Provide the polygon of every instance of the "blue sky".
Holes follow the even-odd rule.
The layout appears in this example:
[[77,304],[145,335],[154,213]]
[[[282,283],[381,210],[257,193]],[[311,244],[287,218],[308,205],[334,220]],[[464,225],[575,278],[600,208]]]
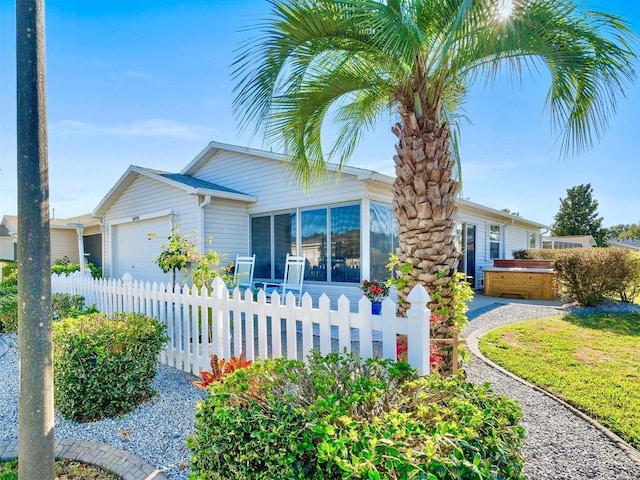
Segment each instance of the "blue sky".
[[[241,28],[264,16],[269,4],[261,0],[46,0],[50,197],[57,219],[91,212],[130,164],[179,172],[212,140],[257,148],[263,147],[260,137],[241,132],[232,112],[233,87],[230,76],[234,50],[246,35]],[[640,222],[640,80],[630,88],[604,138],[585,155],[562,159],[544,108],[548,76],[527,77],[517,86],[500,80],[493,86],[475,85],[464,110],[472,123],[463,125],[461,150],[465,198],[497,209],[508,208],[530,219],[550,226],[568,187],[591,182],[605,226]],[[15,2],[1,1],[0,12],[0,214],[16,214]],[[393,175],[394,136],[390,132],[390,121],[383,121],[363,141],[349,163]],[[640,3],[636,0],[592,0],[590,6],[624,16],[636,32],[640,32]]]

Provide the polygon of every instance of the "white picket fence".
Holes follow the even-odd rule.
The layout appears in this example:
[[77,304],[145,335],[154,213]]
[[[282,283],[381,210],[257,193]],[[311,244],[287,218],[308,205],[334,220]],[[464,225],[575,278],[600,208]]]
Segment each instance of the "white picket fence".
[[67,276],[53,274],[52,279],[52,292],[83,295],[86,305],[94,304],[99,311],[111,314],[118,311],[143,313],[156,318],[167,325],[168,342],[160,357],[161,362],[196,375],[203,370],[210,370],[210,356],[214,354],[227,359],[242,352],[250,359],[284,356],[290,359],[304,359],[313,348],[324,354],[339,350],[353,352],[364,358],[378,356],[396,360],[397,334],[407,335],[407,361],[423,375],[429,374],[429,294],[418,284],[407,297],[411,305],[406,317],[395,317],[396,305],[388,298],[383,302],[381,315],[371,315],[371,303],[364,297],[358,302],[358,312],[351,312],[349,300],[344,296],[339,297],[337,310],[331,310],[329,297],[324,294],[320,297],[317,308],[312,308],[312,298],[305,292],[300,306],[296,306],[294,297],[290,292],[282,305],[277,292],[269,302],[261,290],[255,302],[250,292],[245,296],[237,289],[230,293],[220,278],[215,280],[210,291],[176,286],[173,292],[170,285],[133,281],[128,273],[121,279],[94,279],[78,274]]

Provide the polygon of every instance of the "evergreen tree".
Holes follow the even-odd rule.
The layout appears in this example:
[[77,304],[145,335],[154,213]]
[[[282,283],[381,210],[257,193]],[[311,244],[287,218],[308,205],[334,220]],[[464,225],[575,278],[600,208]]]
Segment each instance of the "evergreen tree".
[[598,216],[598,203],[593,196],[593,190],[590,184],[581,184],[567,190],[567,197],[560,200],[560,208],[558,212],[554,217],[555,222],[552,227],[552,236],[592,235],[598,244],[602,245],[604,232],[602,225],[603,218]]

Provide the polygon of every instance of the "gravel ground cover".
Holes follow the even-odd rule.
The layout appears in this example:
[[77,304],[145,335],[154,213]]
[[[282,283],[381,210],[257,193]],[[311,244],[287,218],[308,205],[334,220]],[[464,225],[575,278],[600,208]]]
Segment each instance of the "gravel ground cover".
[[[495,390],[518,400],[521,404],[524,416],[522,423],[527,433],[523,453],[526,459],[525,474],[529,480],[564,480],[597,479],[640,480],[640,467],[590,423],[580,418],[552,399],[491,367],[475,356],[472,363],[466,366],[469,380],[477,383],[490,382]],[[104,443],[134,453],[161,470],[171,479],[188,479],[189,450],[185,447],[185,439],[193,429],[196,402],[206,394],[191,384],[195,377],[170,367],[160,365],[153,384],[158,395],[126,416],[82,424],[69,422],[56,415],[56,438],[78,439]],[[488,330],[504,324],[556,315],[570,311],[577,313],[586,311],[570,305],[561,308],[511,304],[492,304],[469,313],[470,321],[463,334],[472,342]],[[17,440],[18,392],[18,355],[15,348],[9,348],[0,359],[0,440]],[[599,309],[620,309],[620,304],[613,303]],[[638,305],[624,308],[640,310]]]
[[[153,382],[153,387],[159,393],[152,400],[140,406],[131,413],[121,417],[86,423],[69,422],[56,414],[55,421],[55,435],[58,440],[64,438],[97,442],[108,444],[116,448],[136,454],[152,465],[163,471],[168,479],[187,479],[189,452],[185,445],[186,436],[193,431],[195,406],[198,400],[205,397],[205,393],[192,385],[194,376],[164,365],[159,365],[157,375]],[[0,360],[0,432],[0,440],[16,440],[18,436],[17,424],[19,383],[18,378],[18,354],[15,348],[9,350]]]
[[[570,480],[593,479],[640,480],[640,465],[634,461],[592,424],[576,415],[555,400],[490,366],[473,354],[472,363],[465,366],[469,380],[475,383],[490,382],[494,391],[504,394],[519,401],[523,412],[522,424],[526,433],[523,455],[526,459],[524,473],[529,480]],[[469,314],[471,320],[462,333],[468,340],[470,346],[488,331],[499,326],[531,319],[554,316],[570,312],[578,314],[605,311],[622,311],[629,312],[640,311],[639,306],[612,302],[595,309],[588,309],[569,304],[559,308],[517,304],[492,304]]]

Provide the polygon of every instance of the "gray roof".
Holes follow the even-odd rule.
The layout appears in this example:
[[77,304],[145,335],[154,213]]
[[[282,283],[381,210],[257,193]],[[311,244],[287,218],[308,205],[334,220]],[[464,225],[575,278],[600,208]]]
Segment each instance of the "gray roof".
[[[244,193],[238,191],[187,175],[154,171],[159,175],[165,178],[196,188],[200,188],[223,192],[232,193],[243,195]],[[151,169],[146,169],[152,171]]]

